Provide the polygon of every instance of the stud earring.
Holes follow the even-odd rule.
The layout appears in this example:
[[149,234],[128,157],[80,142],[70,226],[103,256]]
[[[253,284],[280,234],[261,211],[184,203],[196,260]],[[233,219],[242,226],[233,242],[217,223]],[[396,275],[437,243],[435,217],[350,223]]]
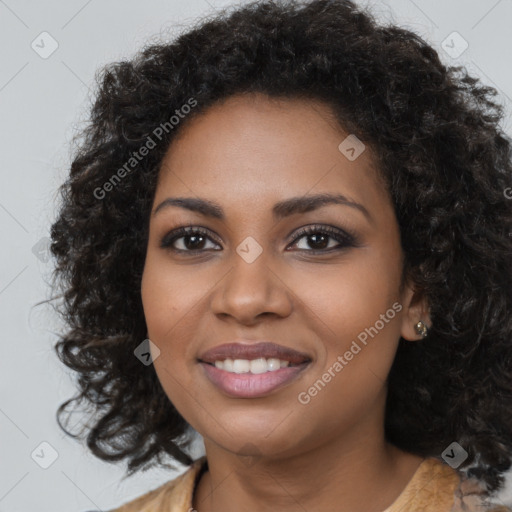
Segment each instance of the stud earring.
[[422,338],[425,338],[428,334],[428,328],[425,323],[420,320],[415,326],[414,328],[416,333],[422,336]]

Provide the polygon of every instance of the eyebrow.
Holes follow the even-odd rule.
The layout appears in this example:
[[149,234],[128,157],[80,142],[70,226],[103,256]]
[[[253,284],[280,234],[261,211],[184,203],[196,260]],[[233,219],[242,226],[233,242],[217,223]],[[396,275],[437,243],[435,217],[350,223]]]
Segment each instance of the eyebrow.
[[[275,204],[272,210],[274,219],[278,220],[295,214],[304,213],[314,210],[329,204],[339,204],[348,206],[356,209],[363,213],[368,220],[373,224],[373,219],[368,210],[361,204],[353,201],[341,194],[332,194],[325,193],[321,194],[294,197],[284,200]],[[225,220],[225,215],[222,207],[218,204],[212,201],[200,198],[182,197],[173,198],[169,197],[162,201],[155,209],[152,215],[154,216],[160,211],[169,207],[174,206],[179,207],[193,211],[205,216],[221,220]]]

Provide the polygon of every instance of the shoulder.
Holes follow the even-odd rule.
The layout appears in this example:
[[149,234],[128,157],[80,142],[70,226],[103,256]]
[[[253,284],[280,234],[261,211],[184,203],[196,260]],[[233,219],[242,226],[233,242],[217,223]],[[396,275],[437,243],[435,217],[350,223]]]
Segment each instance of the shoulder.
[[191,506],[194,489],[197,478],[206,465],[206,457],[204,456],[195,461],[185,472],[174,479],[169,481],[129,502],[125,503],[119,507],[106,512],[152,512],[158,510],[163,510],[175,512],[188,512]]
[[486,486],[482,482],[475,478],[469,478],[465,475],[463,475],[458,486],[454,493],[454,499],[453,512],[465,511],[472,512],[478,512],[482,511],[491,512],[512,512],[512,508],[497,502],[497,500],[489,497],[486,491]]
[[428,457],[420,465],[410,481],[394,503],[383,512],[397,512],[401,510],[412,510],[419,512],[512,512],[512,509],[500,504],[491,502],[486,493],[486,489],[482,482],[474,478],[467,478],[465,473],[456,470],[438,458]]

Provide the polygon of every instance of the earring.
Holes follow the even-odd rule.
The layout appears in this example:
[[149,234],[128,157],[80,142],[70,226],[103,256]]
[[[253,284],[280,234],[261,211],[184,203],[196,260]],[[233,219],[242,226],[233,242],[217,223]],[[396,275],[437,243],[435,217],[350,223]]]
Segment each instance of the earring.
[[416,333],[420,335],[424,338],[428,335],[428,328],[425,323],[420,320],[415,326],[414,328]]

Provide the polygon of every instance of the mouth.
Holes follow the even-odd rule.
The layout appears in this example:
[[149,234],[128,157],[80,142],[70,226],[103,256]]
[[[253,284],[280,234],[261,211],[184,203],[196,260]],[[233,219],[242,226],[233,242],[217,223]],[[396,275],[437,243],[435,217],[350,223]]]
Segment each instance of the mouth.
[[265,396],[289,383],[298,377],[312,362],[312,358],[308,355],[287,347],[267,342],[260,342],[253,344],[246,344],[234,343],[218,346],[202,354],[197,360],[209,381],[225,394],[231,397],[244,398],[253,398]]
[[292,363],[288,360],[273,358],[262,358],[250,359],[235,359],[227,358],[224,360],[217,360],[213,363],[205,362],[205,363],[230,373],[241,374],[249,373],[254,374],[260,374],[275,371],[282,368],[298,366],[304,363]]

